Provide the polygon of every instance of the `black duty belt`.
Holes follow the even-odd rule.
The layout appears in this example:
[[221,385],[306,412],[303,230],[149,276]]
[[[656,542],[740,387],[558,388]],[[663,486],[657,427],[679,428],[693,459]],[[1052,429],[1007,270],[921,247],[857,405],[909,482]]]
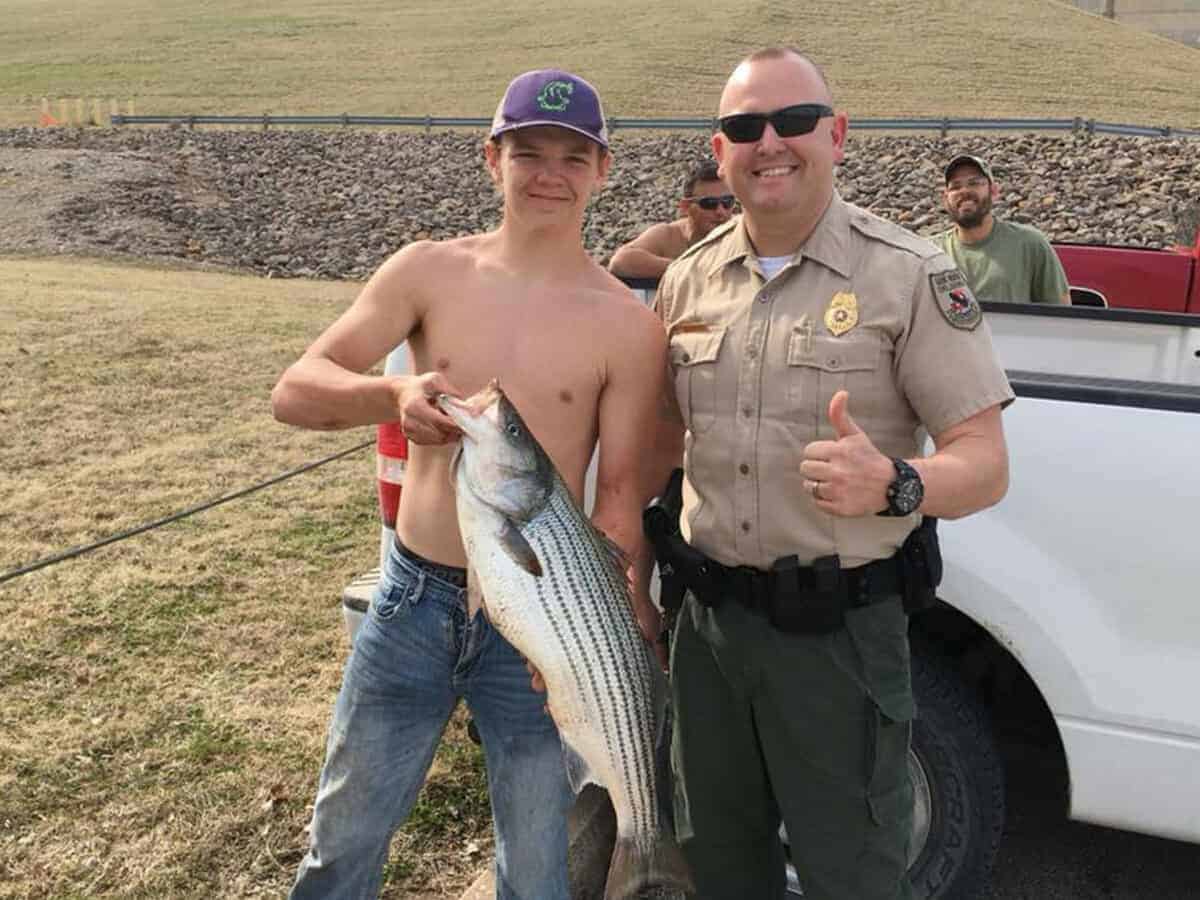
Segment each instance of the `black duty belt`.
[[799,599],[808,595],[832,594],[840,598],[843,609],[864,606],[881,599],[902,595],[904,583],[902,569],[896,557],[874,561],[854,568],[842,569],[838,564],[838,556],[817,559],[812,566],[799,566],[796,557],[786,557],[780,560],[768,571],[750,567],[728,567],[709,559],[707,564],[728,594],[749,609],[764,613],[771,607],[771,598],[786,592]]
[[811,566],[800,566],[796,556],[780,558],[767,571],[746,567],[727,567],[696,552],[699,559],[680,567],[681,580],[701,605],[712,608],[731,601],[767,618],[771,625],[783,632],[819,634],[835,631],[844,625],[846,611],[893,597],[903,596],[905,580],[900,556],[842,570],[838,556],[817,558]]
[[643,511],[644,532],[654,547],[661,578],[660,602],[669,613],[678,609],[689,590],[703,606],[715,607],[732,598],[747,608],[764,613],[774,626],[784,631],[818,633],[836,630],[844,624],[845,611],[897,596],[902,597],[905,611],[913,614],[936,603],[936,589],[942,578],[942,561],[938,542],[936,518],[927,517],[912,531],[894,557],[843,570],[837,556],[820,557],[809,566],[800,566],[796,555],[780,558],[767,570],[745,567],[726,567],[684,542],[679,528],[682,500],[682,471],[676,468],[661,497]]

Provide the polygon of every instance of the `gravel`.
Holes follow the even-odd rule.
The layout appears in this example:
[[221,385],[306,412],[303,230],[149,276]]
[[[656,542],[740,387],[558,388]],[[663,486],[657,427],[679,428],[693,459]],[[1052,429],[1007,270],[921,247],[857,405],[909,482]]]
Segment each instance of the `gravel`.
[[[212,131],[54,128],[0,130],[0,203],[22,211],[0,226],[0,251],[129,256],[154,260],[187,260],[277,276],[365,279],[391,253],[411,240],[449,238],[497,226],[501,206],[483,167],[480,134],[349,130]],[[1200,181],[1200,140],[1033,134],[942,138],[933,136],[856,136],[852,133],[837,181],[845,198],[924,235],[948,227],[940,206],[941,164],[958,152],[974,152],[991,160],[1002,193],[997,212],[1013,220],[1034,224],[1055,240],[1159,247],[1192,242]],[[708,151],[707,136],[698,132],[617,135],[611,179],[589,209],[583,236],[590,253],[605,262],[615,248],[652,223],[672,217],[684,172]]]

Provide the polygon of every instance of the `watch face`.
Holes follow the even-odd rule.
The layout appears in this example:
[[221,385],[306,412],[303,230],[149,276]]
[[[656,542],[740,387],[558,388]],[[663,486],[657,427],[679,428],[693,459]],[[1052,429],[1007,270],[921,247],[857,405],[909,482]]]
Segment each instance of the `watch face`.
[[923,496],[923,486],[919,479],[901,479],[895,486],[891,499],[896,510],[902,514],[909,514],[919,506]]

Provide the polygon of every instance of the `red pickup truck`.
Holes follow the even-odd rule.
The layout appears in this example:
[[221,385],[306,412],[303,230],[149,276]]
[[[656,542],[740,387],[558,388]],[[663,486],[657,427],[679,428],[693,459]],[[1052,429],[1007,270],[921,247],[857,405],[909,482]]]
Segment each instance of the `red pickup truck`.
[[1200,313],[1200,227],[1198,227],[1191,246],[1176,246],[1169,249],[1158,249],[1054,242],[1053,246],[1065,269],[1074,304],[1180,313]]

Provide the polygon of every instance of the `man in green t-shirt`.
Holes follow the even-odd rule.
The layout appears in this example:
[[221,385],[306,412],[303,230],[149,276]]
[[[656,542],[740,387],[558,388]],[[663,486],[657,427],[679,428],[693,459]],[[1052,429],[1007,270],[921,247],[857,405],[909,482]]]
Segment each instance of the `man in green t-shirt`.
[[931,240],[952,257],[978,299],[990,301],[1068,304],[1070,300],[1068,284],[1063,268],[1045,235],[1035,227],[995,218],[991,209],[1000,192],[988,164],[976,155],[958,155],[945,168],[944,206],[954,223],[953,228],[933,236]]

